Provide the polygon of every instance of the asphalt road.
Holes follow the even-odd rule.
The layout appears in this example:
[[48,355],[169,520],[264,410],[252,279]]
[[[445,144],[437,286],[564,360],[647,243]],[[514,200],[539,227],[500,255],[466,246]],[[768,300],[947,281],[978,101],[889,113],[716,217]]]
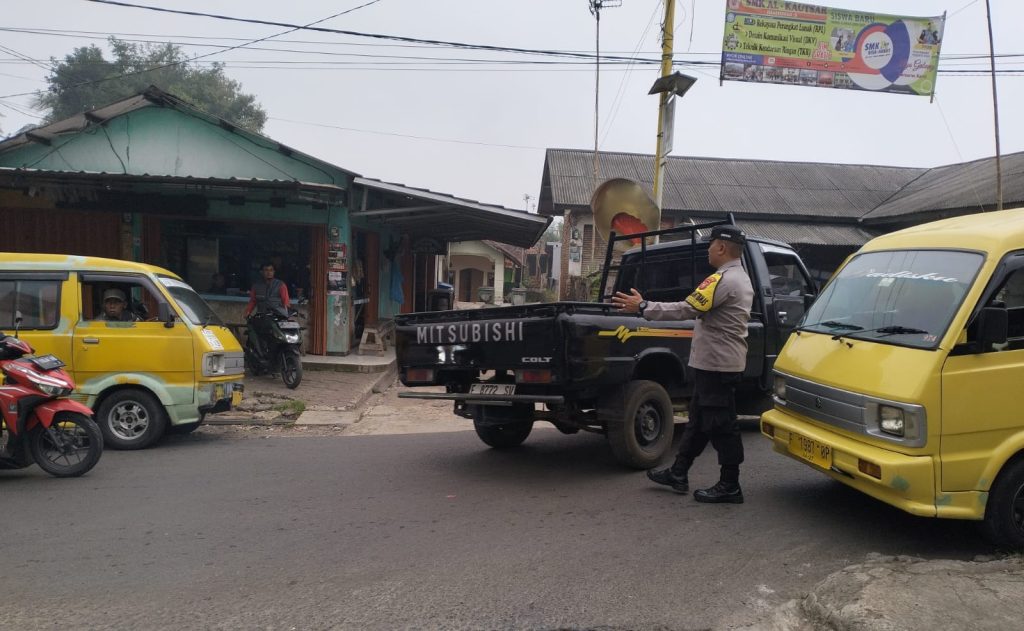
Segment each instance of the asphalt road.
[[[959,559],[992,552],[970,524],[915,518],[891,509],[770,452],[766,441],[754,433],[745,434],[744,505],[708,506],[650,485],[642,474],[617,467],[600,436],[565,436],[552,429],[538,429],[519,451],[499,452],[485,448],[471,431],[412,435],[354,436],[288,430],[271,433],[203,427],[191,437],[173,437],[144,452],[107,452],[95,470],[81,479],[57,480],[36,469],[0,473],[0,529],[4,588],[0,592],[0,628],[228,629],[565,628],[691,629],[749,624],[774,606],[801,595],[828,574],[873,552]],[[706,453],[691,472],[691,484],[712,484],[718,475],[713,453]]]

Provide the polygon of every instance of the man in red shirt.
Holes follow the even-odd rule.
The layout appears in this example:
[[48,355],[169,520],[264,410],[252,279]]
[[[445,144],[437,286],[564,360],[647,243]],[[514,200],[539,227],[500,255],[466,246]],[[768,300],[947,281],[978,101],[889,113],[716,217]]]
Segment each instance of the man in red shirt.
[[261,268],[262,279],[255,282],[250,289],[249,300],[244,316],[248,317],[254,309],[258,307],[260,311],[283,309],[287,312],[290,307],[290,301],[287,287],[285,283],[275,277],[275,269],[272,263],[266,262]]

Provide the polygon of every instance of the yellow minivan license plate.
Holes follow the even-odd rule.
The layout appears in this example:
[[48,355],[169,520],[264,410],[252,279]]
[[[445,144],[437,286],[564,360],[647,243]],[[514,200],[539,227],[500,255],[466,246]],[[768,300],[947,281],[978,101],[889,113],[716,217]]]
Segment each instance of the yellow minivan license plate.
[[832,452],[831,447],[806,437],[791,432],[789,444],[789,452],[804,460],[824,469],[830,469],[832,465]]

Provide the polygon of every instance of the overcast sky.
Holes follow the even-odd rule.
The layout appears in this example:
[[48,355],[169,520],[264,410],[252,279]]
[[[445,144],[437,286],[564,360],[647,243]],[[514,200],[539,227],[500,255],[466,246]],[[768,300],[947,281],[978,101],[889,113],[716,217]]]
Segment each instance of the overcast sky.
[[[254,46],[300,50],[306,53],[240,49],[206,58],[227,63],[227,74],[256,96],[270,117],[264,131],[270,137],[362,175],[522,209],[529,194],[531,209],[539,190],[545,147],[592,149],[594,116],[594,66],[509,64],[543,57],[389,44],[385,41],[298,31]],[[912,166],[927,167],[994,155],[990,80],[987,76],[939,75],[934,104],[924,97],[732,82],[719,86],[717,65],[679,68],[700,79],[676,108],[675,155]],[[320,25],[339,29],[520,48],[594,52],[595,23],[586,0],[383,0]],[[81,0],[5,1],[0,44],[35,59],[61,58],[78,45],[104,44],[103,33],[123,34],[124,38],[180,42],[191,56],[217,49],[190,43],[233,45],[241,42],[216,38],[259,39],[285,29],[94,4]],[[646,92],[659,73],[656,65],[604,67],[601,77],[601,150],[654,154],[657,100]],[[940,15],[948,10],[941,69],[987,68],[987,59],[964,60],[956,56],[988,53],[984,0],[845,0],[831,6],[914,16]],[[369,0],[130,0],[136,3],[298,24],[307,24]],[[622,7],[605,9],[601,22],[602,53],[656,58],[663,7],[657,0],[622,0]],[[725,0],[677,0],[676,59],[718,62],[724,28]],[[1024,46],[1019,42],[1024,6],[1019,0],[992,0],[996,53],[1003,55],[998,68],[1024,71]],[[1007,153],[1024,150],[1024,73],[999,76],[1002,150]],[[46,69],[0,52],[0,96],[43,88]],[[9,134],[35,119],[1,106],[0,127]],[[5,29],[57,29],[67,36],[19,33]],[[0,101],[25,110],[32,98],[16,97]],[[451,64],[454,59],[501,61],[493,65]],[[445,65],[392,56],[446,58]]]

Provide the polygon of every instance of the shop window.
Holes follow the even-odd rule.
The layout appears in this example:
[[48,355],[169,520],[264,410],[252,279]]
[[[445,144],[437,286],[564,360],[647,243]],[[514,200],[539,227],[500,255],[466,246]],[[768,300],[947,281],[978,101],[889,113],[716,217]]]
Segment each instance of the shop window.
[[59,303],[61,280],[0,280],[0,328],[10,330],[14,329],[16,314],[20,311],[22,318],[21,328],[26,330],[37,329],[54,329],[59,321]]
[[277,224],[259,224],[232,222],[210,222],[161,219],[161,257],[158,263],[177,274],[201,294],[246,296],[253,282],[259,278],[261,263],[270,262],[275,266],[275,276],[286,284],[293,300],[309,294],[311,286],[310,259],[312,244],[309,227]]

